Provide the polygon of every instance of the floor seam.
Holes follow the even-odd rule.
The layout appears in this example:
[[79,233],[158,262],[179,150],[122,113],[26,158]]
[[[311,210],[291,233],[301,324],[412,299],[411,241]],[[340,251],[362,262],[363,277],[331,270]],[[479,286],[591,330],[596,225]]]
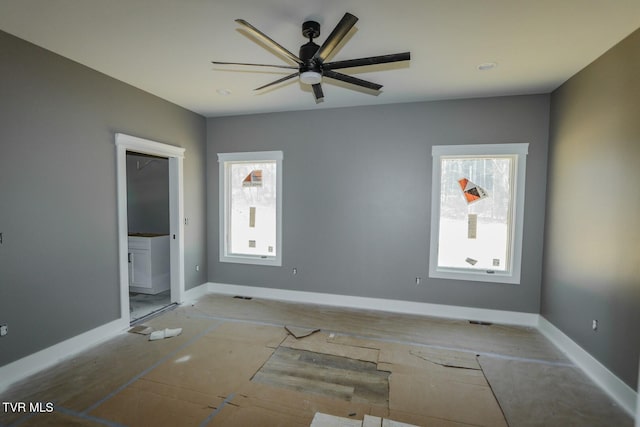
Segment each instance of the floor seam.
[[84,420],[96,422],[105,425],[109,427],[126,427],[125,425],[112,421],[98,417],[92,416],[82,412],[77,412],[67,408],[61,407],[56,407],[54,411],[73,416],[80,418]]
[[22,424],[32,418],[37,414],[34,413],[31,413],[19,418],[12,423],[7,425],[7,427],[16,427]]
[[200,425],[200,427],[205,427],[223,408],[232,401],[236,394],[237,393],[231,393],[230,395],[226,397],[223,401],[208,417],[204,419]]
[[115,396],[129,386],[168,360],[176,354],[193,344],[201,338],[221,325],[219,324],[214,324],[199,334],[189,340],[170,353],[163,357],[158,361],[138,374],[133,377],[128,381],[92,405],[79,413],[83,414],[87,414]]
[[478,365],[487,384],[502,414],[506,424],[509,427],[509,421],[507,417],[504,409],[496,393],[491,384],[484,371],[481,364],[478,359],[479,359],[479,354],[476,358]]

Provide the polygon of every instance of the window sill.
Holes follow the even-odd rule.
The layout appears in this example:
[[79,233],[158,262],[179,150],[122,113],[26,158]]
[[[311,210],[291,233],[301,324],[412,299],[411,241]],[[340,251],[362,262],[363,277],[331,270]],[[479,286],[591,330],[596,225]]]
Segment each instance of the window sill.
[[494,272],[478,270],[468,271],[453,269],[438,268],[437,270],[429,272],[429,278],[471,281],[512,284],[520,284],[520,276],[513,273],[507,272]]
[[274,266],[282,266],[281,258],[276,257],[272,257],[250,256],[245,255],[239,256],[228,255],[226,256],[221,256],[219,260],[222,263],[230,263],[249,264],[253,265]]

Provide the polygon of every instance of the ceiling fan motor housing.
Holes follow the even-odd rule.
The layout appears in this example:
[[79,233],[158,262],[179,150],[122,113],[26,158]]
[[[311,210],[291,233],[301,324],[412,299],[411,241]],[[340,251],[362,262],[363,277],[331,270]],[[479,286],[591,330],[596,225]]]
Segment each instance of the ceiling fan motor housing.
[[313,59],[320,46],[313,42],[313,39],[319,36],[320,32],[320,24],[315,21],[305,21],[302,26],[302,32],[303,36],[309,39],[309,42],[301,46],[299,52],[299,58],[304,62],[299,66],[300,79],[303,84],[316,84],[321,81],[322,71],[319,62]]
[[299,52],[299,58],[306,64],[310,63],[314,55],[319,48],[319,45],[315,44],[313,41],[309,41],[309,42],[301,46]]
[[299,73],[301,82],[305,84],[318,84],[321,80],[322,74],[321,63],[313,59],[314,54],[320,47],[311,41],[301,46],[299,56],[303,62],[299,67]]

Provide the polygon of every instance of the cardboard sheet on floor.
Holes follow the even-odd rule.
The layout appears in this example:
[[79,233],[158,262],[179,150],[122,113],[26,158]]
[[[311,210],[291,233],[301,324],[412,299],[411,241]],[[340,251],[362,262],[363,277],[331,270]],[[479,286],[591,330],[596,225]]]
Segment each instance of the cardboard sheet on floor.
[[292,413],[281,412],[280,408],[276,407],[270,408],[255,407],[251,406],[247,407],[239,407],[228,403],[222,410],[211,419],[209,423],[205,424],[206,427],[250,426],[273,427],[289,426],[294,427],[309,427],[309,420],[300,417]]
[[[496,427],[501,426],[507,427],[506,422],[489,386],[476,385],[454,380],[450,381],[445,378],[436,378],[428,375],[392,373],[389,379],[390,388],[389,401],[390,412],[394,410],[475,425]],[[457,371],[461,370],[451,369]]]
[[[207,417],[214,414],[212,406],[220,408],[212,422],[232,415],[253,422],[221,423],[215,425],[269,425],[264,419],[279,420],[270,425],[309,425],[315,410],[345,418],[355,412],[358,419],[368,413],[411,424],[444,427],[459,427],[466,424],[438,417],[449,408],[441,402],[427,414],[421,409],[430,397],[424,390],[435,384],[437,394],[440,381],[448,381],[456,394],[458,383],[472,391],[482,389],[483,374],[474,369],[448,368],[451,358],[423,351],[434,347],[416,345],[403,347],[396,342],[413,342],[447,347],[458,346],[483,352],[559,361],[567,361],[542,335],[526,328],[501,326],[470,326],[467,322],[405,316],[397,319],[392,314],[342,311],[335,309],[316,309],[267,300],[246,301],[223,297],[206,296],[196,306],[179,308],[152,320],[148,324],[157,330],[178,325],[185,327],[182,336],[149,344],[142,335],[124,334],[62,364],[64,375],[57,375],[58,368],[36,378],[24,393],[20,387],[10,393],[27,401],[56,401],[56,406],[81,412],[150,367],[154,367],[146,379],[136,382],[106,401],[93,411],[101,416],[120,412],[136,399],[144,406],[154,402],[155,407],[192,412],[188,405],[199,402]],[[252,383],[249,379],[287,335],[283,327],[260,326],[259,322],[271,322],[279,325],[300,324],[301,320],[329,329],[350,331],[354,334],[381,338],[359,339],[339,334],[327,339],[327,343],[379,351],[378,368],[390,371],[399,383],[391,383],[391,408],[341,400]],[[582,400],[573,387],[565,384],[576,369],[565,366],[565,373],[531,369],[531,373],[495,365],[504,375],[507,393],[531,396],[538,382],[554,387],[576,400]],[[88,420],[63,414],[39,414],[25,421],[24,425],[45,425],[51,419],[63,420],[53,425],[91,425]],[[540,411],[558,411],[558,407],[528,401],[536,414]],[[204,317],[203,312],[222,317],[246,319],[247,323],[222,321]],[[615,415],[606,414],[608,420],[599,424],[630,425],[628,417],[619,422]],[[152,390],[141,390],[141,384],[170,388],[175,394]],[[589,417],[595,412],[582,401],[578,407]],[[487,424],[480,412],[470,422],[475,425]],[[214,325],[219,327],[205,337],[192,340]],[[600,403],[614,410],[611,400],[604,396]],[[196,356],[198,345],[206,349],[202,357]],[[187,364],[194,368],[192,374],[180,369]],[[465,408],[467,402],[458,403],[453,411]],[[234,400],[221,404],[231,391]],[[408,394],[413,404],[402,404]],[[316,340],[315,334],[299,341]],[[191,394],[207,396],[204,402]],[[434,356],[438,356],[444,363],[434,363]],[[394,346],[404,351],[394,353]],[[143,411],[148,414],[155,413],[153,409]],[[187,400],[183,408],[179,399]],[[466,356],[476,353],[460,352]],[[254,318],[258,323],[248,323]]]
[[383,417],[388,414],[388,409],[387,405],[375,405],[364,402],[351,402],[320,395],[312,395],[298,391],[279,388],[276,388],[270,385],[251,382],[245,385],[236,395],[250,399],[254,399],[265,402],[269,405],[280,405],[291,411],[302,411],[312,419],[314,412],[320,412],[333,414],[339,416],[349,416],[350,413],[361,418],[365,414],[369,414]]
[[[140,413],[164,414],[158,421],[165,421],[186,411],[200,423],[216,411],[208,425],[294,425],[308,426],[316,412],[362,420],[365,414],[386,417],[395,421],[420,425],[429,419],[430,425],[455,426],[457,422],[478,425],[504,426],[506,423],[481,370],[474,369],[473,355],[445,350],[344,337],[341,343],[331,342],[327,333],[316,333],[297,340],[281,327],[228,322],[211,331],[170,358],[136,382],[94,410],[96,416],[129,425],[139,423],[133,412],[144,407]],[[348,358],[345,362],[374,363],[374,370],[390,371],[388,400],[370,402],[366,396],[361,399],[332,397],[249,381],[278,349],[287,352],[317,352],[331,357]],[[285,364],[286,369],[296,368]]]
[[479,367],[474,355],[467,353],[441,349],[396,344],[381,346],[378,368],[390,371],[389,384],[389,407],[392,420],[394,411],[462,423],[487,426],[507,426],[506,421],[488,383]]
[[420,426],[437,427],[470,427],[470,425],[466,423],[461,423],[449,420],[412,413],[396,410],[389,410],[389,418],[393,420],[403,420],[403,422]]
[[[372,355],[378,353],[378,370],[389,371],[395,379],[390,381],[389,410],[394,411],[401,416],[405,414],[414,414],[418,419],[426,417],[436,420],[443,425],[453,425],[460,423],[494,426],[506,425],[503,415],[473,353],[420,346],[412,346],[346,336],[331,336],[321,333],[301,340],[287,339],[282,345],[297,348],[367,360],[363,354],[370,354],[369,359],[373,359]],[[410,421],[414,418],[399,418],[403,421]]]
[[[135,382],[95,409],[91,414],[127,425],[185,425],[185,420],[191,420],[193,425],[199,425],[221,404],[225,398],[250,381],[251,376],[260,368],[287,335],[283,329],[278,327],[228,322],[201,337],[152,370],[142,378]],[[158,418],[154,421],[149,419],[149,413]],[[145,414],[143,420],[139,414]]]
[[150,380],[216,396],[227,396],[234,392],[245,382],[249,381],[254,374],[270,357],[278,343],[282,341],[286,335],[286,331],[278,327],[232,323],[228,323],[207,334],[147,374],[144,378]]
[[[159,361],[168,353],[178,348],[194,336],[220,322],[216,320],[186,317],[182,309],[178,308],[148,322],[149,326],[160,329],[178,323],[185,327],[183,334],[169,340],[159,341],[150,346],[146,336],[130,333],[121,334],[90,349],[63,361],[58,364],[35,375],[28,383],[38,385],[29,391],[20,387],[4,397],[5,401],[28,401],[38,402],[55,401],[56,405],[77,412],[83,411],[146,369]],[[3,414],[0,410],[0,425],[9,424],[15,419],[11,414]]]
[[248,383],[236,394],[229,404],[225,405],[207,426],[253,425],[268,426],[309,426],[316,412],[321,412],[339,416],[362,420],[364,414],[371,414],[382,417],[388,414],[387,408],[364,403],[352,402],[285,389],[277,388],[265,384],[255,383]]
[[362,421],[362,427],[382,427],[382,422],[383,418],[369,415],[365,415]]
[[129,386],[112,398],[108,400],[89,414],[93,416],[131,427],[141,426],[188,425],[198,426],[224,401],[221,397],[217,397],[175,386],[140,379]]
[[[310,425],[310,427],[362,427],[363,423],[363,420],[354,419],[339,417],[332,415],[317,412],[314,416]],[[381,423],[380,421],[379,427],[381,427]]]
[[209,333],[204,337],[213,339],[222,338],[226,338],[240,342],[245,343],[260,345],[274,349],[278,347],[283,340],[288,336],[287,332],[283,329],[275,326],[254,324],[250,323],[227,322]]
[[318,412],[315,414],[310,427],[418,427],[418,426],[411,424],[395,421],[387,418],[383,418],[365,415],[363,420],[350,419],[348,418],[331,415]]
[[[326,338],[325,352],[329,343],[336,348],[358,349],[368,351],[378,351],[378,370],[391,372],[389,387],[389,414],[397,413],[399,421],[421,424],[415,420],[433,419],[433,424],[446,426],[461,424],[468,424],[494,426],[507,426],[503,415],[473,353],[421,346],[413,346],[340,335],[331,335]],[[325,334],[317,334],[317,345],[321,345],[320,338]],[[286,339],[283,346],[289,343]]]
[[345,344],[336,344],[328,341],[329,335],[325,333],[317,333],[302,339],[296,339],[292,337],[287,337],[280,346],[338,356],[346,357],[358,360],[377,363],[378,359],[378,351],[374,349],[352,346]]
[[[382,427],[419,427],[412,424],[405,423],[385,418],[386,419],[382,419]],[[363,427],[364,427],[364,420],[363,422]]]
[[397,344],[384,347],[380,350],[378,368],[392,372],[410,374],[416,372],[439,378],[450,378],[450,380],[480,385],[488,385],[474,354],[451,350],[435,349],[424,347],[401,345]]
[[44,413],[38,414],[19,424],[22,427],[58,427],[62,426],[69,427],[104,427],[104,424],[100,422],[96,422],[79,417],[58,412],[54,412],[50,413]]

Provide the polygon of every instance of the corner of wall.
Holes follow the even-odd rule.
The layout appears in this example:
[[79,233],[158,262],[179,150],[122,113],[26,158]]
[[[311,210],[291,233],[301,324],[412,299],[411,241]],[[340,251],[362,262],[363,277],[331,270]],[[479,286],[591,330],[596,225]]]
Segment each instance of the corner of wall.
[[539,321],[538,330],[557,347],[593,381],[620,405],[632,418],[637,410],[636,406],[638,397],[636,392],[613,373],[606,367],[540,314]]

